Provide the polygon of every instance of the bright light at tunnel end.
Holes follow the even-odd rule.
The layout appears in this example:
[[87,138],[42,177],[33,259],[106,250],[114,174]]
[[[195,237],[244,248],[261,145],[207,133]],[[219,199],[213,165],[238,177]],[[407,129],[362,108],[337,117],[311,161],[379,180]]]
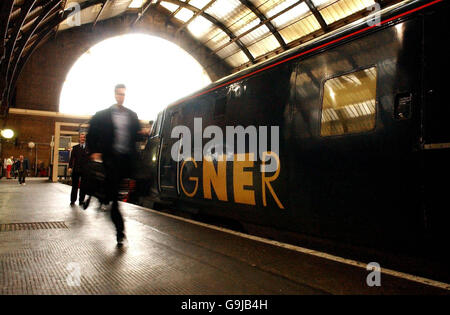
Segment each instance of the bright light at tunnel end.
[[211,80],[202,67],[191,55],[175,44],[158,37],[142,34],[128,34],[107,39],[92,47],[78,59],[69,72],[64,83],[60,98],[60,113],[83,115],[91,115],[114,104],[114,86],[119,83],[123,83],[127,86],[126,97],[124,105],[135,111],[141,120],[154,120],[159,112],[171,103],[209,84]]

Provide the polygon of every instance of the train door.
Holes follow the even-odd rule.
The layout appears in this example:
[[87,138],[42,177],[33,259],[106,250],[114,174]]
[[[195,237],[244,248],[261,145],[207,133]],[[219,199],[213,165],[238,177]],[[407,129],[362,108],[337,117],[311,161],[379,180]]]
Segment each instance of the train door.
[[[448,74],[450,70],[450,61],[448,57],[448,50],[443,47],[443,40],[440,30],[447,28],[447,10],[441,10],[437,9],[424,16],[424,91],[424,124],[424,144],[423,148],[425,199],[424,212],[427,234],[433,238],[432,244],[447,244],[449,236],[447,231],[450,220],[447,197],[448,193],[448,186],[447,182],[450,176],[450,126],[448,121],[450,117],[450,107],[448,103]],[[442,3],[448,8],[448,4]]]
[[165,114],[161,142],[159,169],[159,185],[162,195],[168,197],[177,197],[179,194],[179,185],[178,180],[179,164],[176,159],[173,159],[171,153],[174,145],[179,145],[178,139],[171,138],[172,129],[179,124],[179,110],[168,109]]
[[159,163],[158,165],[161,140],[161,129],[163,118],[164,112],[160,112],[157,117],[157,118],[152,127],[151,133],[147,142],[146,146],[142,155],[142,165],[143,167],[142,172],[144,172],[144,176],[140,175],[146,179],[147,179],[145,189],[148,191],[142,191],[143,195],[149,194],[150,195],[159,195],[158,173]]
[[448,74],[450,70],[450,61],[448,57],[448,50],[443,47],[443,38],[439,31],[447,27],[447,20],[446,11],[441,11],[425,16],[425,33],[424,37],[425,49],[424,77],[425,107],[425,145],[427,149],[450,148],[450,129],[448,121],[450,114],[450,106],[448,106]]

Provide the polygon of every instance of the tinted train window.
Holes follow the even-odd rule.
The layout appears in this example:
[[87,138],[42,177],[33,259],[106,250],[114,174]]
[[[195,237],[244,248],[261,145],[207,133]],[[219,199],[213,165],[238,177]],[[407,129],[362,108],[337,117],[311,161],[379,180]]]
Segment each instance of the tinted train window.
[[330,136],[357,133],[371,130],[375,127],[376,115],[376,90],[377,72],[375,67],[370,68],[337,77],[327,80],[324,85],[321,124],[321,136]]
[[162,120],[162,111],[160,114],[159,112],[156,122],[153,124],[151,132],[150,137],[153,137],[159,135],[160,131],[161,124]]

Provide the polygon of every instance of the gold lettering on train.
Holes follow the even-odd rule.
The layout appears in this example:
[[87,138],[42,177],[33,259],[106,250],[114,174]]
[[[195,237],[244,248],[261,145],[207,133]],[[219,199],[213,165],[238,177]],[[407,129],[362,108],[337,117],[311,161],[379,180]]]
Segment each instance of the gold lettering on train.
[[216,171],[211,156],[205,156],[203,162],[203,184],[204,198],[208,199],[212,199],[211,186],[213,186],[215,192],[219,200],[224,201],[228,201],[227,195],[226,178],[226,159],[222,156],[218,159],[217,164],[217,173]]
[[262,157],[262,166],[264,169],[265,165],[265,160],[266,156],[270,156],[276,159],[277,164],[277,168],[275,174],[270,177],[266,177],[266,173],[262,172],[262,185],[263,205],[267,207],[266,196],[266,185],[275,200],[277,204],[280,209],[284,209],[284,207],[281,203],[271,185],[270,182],[274,181],[278,178],[280,171],[281,165],[279,157],[275,152],[267,151],[269,152],[263,152]]
[[184,167],[187,162],[192,161],[194,164],[195,168],[197,168],[197,164],[195,160],[193,158],[189,158],[185,160],[184,160],[181,167],[180,176],[180,184],[182,189],[186,196],[193,198],[197,192],[198,186],[198,181],[199,181],[198,177],[189,177],[189,180],[195,182],[195,187],[192,193],[188,193],[185,189],[184,184],[183,186],[182,176]]
[[[256,205],[255,194],[255,190],[253,179],[253,171],[245,169],[254,168],[254,162],[252,161],[255,153],[247,153],[243,154],[235,154],[233,162],[233,182],[234,202],[243,204]],[[205,156],[203,160],[202,170],[203,182],[203,198],[208,199],[212,199],[212,189],[214,189],[218,199],[222,201],[228,201],[227,186],[227,159],[222,154],[217,161],[217,170],[215,164],[210,156]],[[261,171],[261,186],[263,207],[267,207],[267,196],[266,189],[268,189],[269,193],[275,201],[280,209],[284,209],[284,207],[274,190],[271,183],[278,179],[280,173],[281,163],[278,155],[274,152],[269,151],[262,153],[262,169],[266,167],[265,157],[270,157],[275,159],[277,167],[275,173],[271,176],[267,176],[267,173]],[[186,191],[183,181],[183,172],[187,162],[192,162],[197,170],[197,162],[192,158],[188,158],[182,162],[180,173],[180,185],[183,191],[186,196],[192,198],[197,194],[199,183],[199,177],[191,176],[187,179],[195,184],[194,190],[190,193]]]
[[254,153],[248,153],[244,154],[234,154],[233,171],[233,178],[234,200],[235,202],[244,204],[255,205],[255,195],[254,191],[244,189],[244,186],[253,186],[253,173],[250,171],[245,171],[244,168],[253,167],[254,163],[253,161]]

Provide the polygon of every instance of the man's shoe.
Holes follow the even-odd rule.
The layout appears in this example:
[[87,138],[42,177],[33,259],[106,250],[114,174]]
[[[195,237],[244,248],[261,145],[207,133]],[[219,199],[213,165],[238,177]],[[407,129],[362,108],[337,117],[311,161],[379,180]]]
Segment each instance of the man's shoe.
[[70,206],[74,206],[75,203],[74,202],[70,202]]
[[80,201],[79,204],[79,206],[84,206],[84,201]]
[[125,234],[123,233],[119,234],[117,236],[117,246],[119,247],[123,246],[124,241],[125,237]]
[[83,210],[86,210],[88,207],[90,203],[91,197],[89,196],[87,200],[83,202],[83,206],[82,204]]

